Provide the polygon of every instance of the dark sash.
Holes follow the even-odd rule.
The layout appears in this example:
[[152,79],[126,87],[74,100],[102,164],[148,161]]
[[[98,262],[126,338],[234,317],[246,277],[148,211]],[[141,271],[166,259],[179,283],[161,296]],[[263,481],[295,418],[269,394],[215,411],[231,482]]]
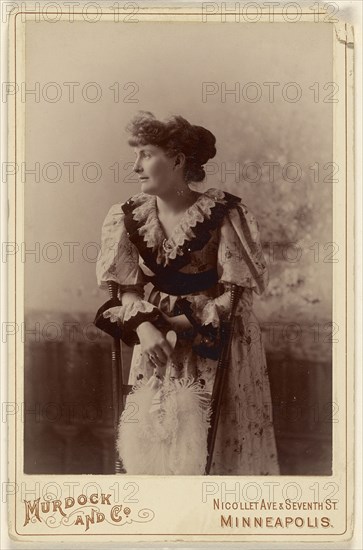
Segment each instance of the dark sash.
[[198,273],[185,273],[176,271],[166,267],[164,268],[159,268],[157,272],[154,276],[145,276],[146,280],[152,283],[157,290],[175,296],[181,296],[196,292],[206,290],[216,285],[218,281],[218,273],[214,268],[207,271]]

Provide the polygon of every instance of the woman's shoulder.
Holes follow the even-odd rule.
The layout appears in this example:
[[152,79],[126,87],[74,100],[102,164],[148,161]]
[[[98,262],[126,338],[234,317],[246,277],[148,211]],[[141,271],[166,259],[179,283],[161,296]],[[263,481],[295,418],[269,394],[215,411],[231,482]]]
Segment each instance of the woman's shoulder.
[[246,234],[254,239],[259,235],[259,224],[254,214],[244,202],[242,198],[236,195],[217,188],[210,188],[203,194],[206,199],[206,206],[209,202],[212,206],[212,212],[214,212],[215,217],[218,217],[221,227],[227,228],[232,227],[237,234],[241,237],[242,234]]
[[134,208],[141,205],[152,201],[152,196],[142,192],[140,192],[131,196],[125,201],[121,202],[121,206],[124,211],[130,208]]
[[109,208],[105,218],[105,223],[112,223],[116,221],[121,221],[124,217],[126,212],[130,209],[139,206],[144,203],[148,200],[149,196],[144,193],[138,193],[125,200],[121,200],[117,202],[112,204]]
[[120,223],[123,217],[123,212],[121,206],[122,206],[122,202],[120,201],[109,206],[103,222],[103,227],[104,229],[109,228]]
[[213,209],[218,211],[220,220],[227,219],[231,217],[235,218],[244,215],[248,214],[248,209],[241,197],[221,189],[215,188],[210,188],[202,194],[205,198],[207,205],[211,205]]
[[207,201],[212,201],[215,205],[220,206],[223,211],[227,214],[232,214],[236,215],[241,213],[246,215],[248,212],[248,208],[241,197],[237,195],[218,188],[210,188],[202,194],[206,197]]
[[237,203],[241,202],[242,199],[238,196],[221,189],[212,187],[207,190],[203,193],[203,195],[212,200],[218,203],[226,204],[227,203]]

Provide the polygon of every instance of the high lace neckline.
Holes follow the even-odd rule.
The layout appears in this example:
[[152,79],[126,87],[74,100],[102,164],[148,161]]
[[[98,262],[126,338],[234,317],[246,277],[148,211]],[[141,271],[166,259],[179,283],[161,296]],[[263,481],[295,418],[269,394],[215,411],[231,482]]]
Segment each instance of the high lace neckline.
[[180,252],[180,248],[185,242],[194,239],[196,235],[193,230],[198,223],[202,223],[206,218],[210,218],[211,210],[215,205],[217,201],[223,201],[225,195],[223,191],[211,188],[205,192],[200,194],[194,203],[186,210],[181,218],[174,228],[169,238],[166,235],[158,216],[156,197],[144,194],[140,194],[140,198],[143,202],[134,211],[133,218],[140,222],[144,222],[139,229],[139,234],[142,235],[148,247],[155,249],[155,247],[160,248],[158,258],[158,263],[168,264],[170,260],[175,259]]
[[163,235],[165,242],[173,242],[174,233],[179,231],[180,227],[183,223],[183,220],[185,217],[190,218],[190,215],[194,207],[200,198],[203,193],[199,193],[195,201],[188,207],[185,210],[179,218],[179,219],[174,226],[169,236],[167,235],[162,223],[160,219],[160,215],[157,204],[157,197],[152,195],[153,206],[154,212],[157,219],[161,234]]

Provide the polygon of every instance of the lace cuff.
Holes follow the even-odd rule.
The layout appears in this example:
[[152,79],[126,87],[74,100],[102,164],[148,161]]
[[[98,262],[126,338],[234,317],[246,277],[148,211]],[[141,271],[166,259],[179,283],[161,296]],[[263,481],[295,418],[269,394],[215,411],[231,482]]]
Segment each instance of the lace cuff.
[[[220,296],[213,299],[209,297],[202,295],[189,296],[178,302],[184,313],[192,324],[202,327],[201,330],[205,327],[210,327],[210,329],[217,329],[220,325],[221,321],[227,318],[230,311],[230,292],[226,291]],[[247,300],[243,298],[244,294],[243,295],[237,306],[236,316],[242,315],[248,307]]]
[[[177,314],[184,314],[190,322],[193,328],[193,343],[192,348],[196,353],[202,357],[213,359],[218,359],[221,349],[221,341],[219,328],[213,324],[213,320],[210,316],[210,312],[207,312],[208,303],[213,301],[205,296],[190,296],[187,298],[178,299],[176,306],[176,310]],[[206,313],[201,317],[197,312]]]
[[[227,319],[230,311],[230,295],[228,283],[225,287],[226,292],[214,299],[203,295],[193,295],[178,300],[177,305],[179,313],[184,313],[192,325],[195,333],[193,349],[201,356],[216,359],[219,357],[222,345],[221,322]],[[244,288],[239,303],[238,303],[235,315],[248,319],[252,308],[252,290]]]
[[160,313],[157,307],[146,301],[140,300],[132,303],[111,308],[104,311],[103,316],[110,319],[111,322],[115,322],[126,331],[134,331],[142,322],[147,321],[154,322],[160,317]]
[[136,330],[139,325],[145,321],[152,322],[158,329],[167,331],[171,328],[170,324],[166,321],[157,307],[144,300],[139,300],[129,304],[124,305],[117,299],[113,299],[107,301],[97,312],[94,323],[97,327],[115,338],[123,340],[127,345],[132,346],[140,343]]

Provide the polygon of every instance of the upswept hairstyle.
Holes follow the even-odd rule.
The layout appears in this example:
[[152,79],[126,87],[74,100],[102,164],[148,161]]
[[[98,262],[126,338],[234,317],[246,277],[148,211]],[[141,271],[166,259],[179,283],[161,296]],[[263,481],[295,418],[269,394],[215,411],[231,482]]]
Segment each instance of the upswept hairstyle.
[[192,125],[184,118],[178,115],[171,116],[164,122],[157,120],[155,116],[149,111],[140,111],[125,128],[131,135],[127,143],[132,146],[137,146],[150,144],[162,148],[167,156],[172,157],[179,153],[183,153],[186,158],[185,162],[184,177],[186,182],[202,182],[206,174],[203,166],[207,161],[215,156],[216,152],[215,144],[216,142],[215,136],[208,130],[200,126]]

